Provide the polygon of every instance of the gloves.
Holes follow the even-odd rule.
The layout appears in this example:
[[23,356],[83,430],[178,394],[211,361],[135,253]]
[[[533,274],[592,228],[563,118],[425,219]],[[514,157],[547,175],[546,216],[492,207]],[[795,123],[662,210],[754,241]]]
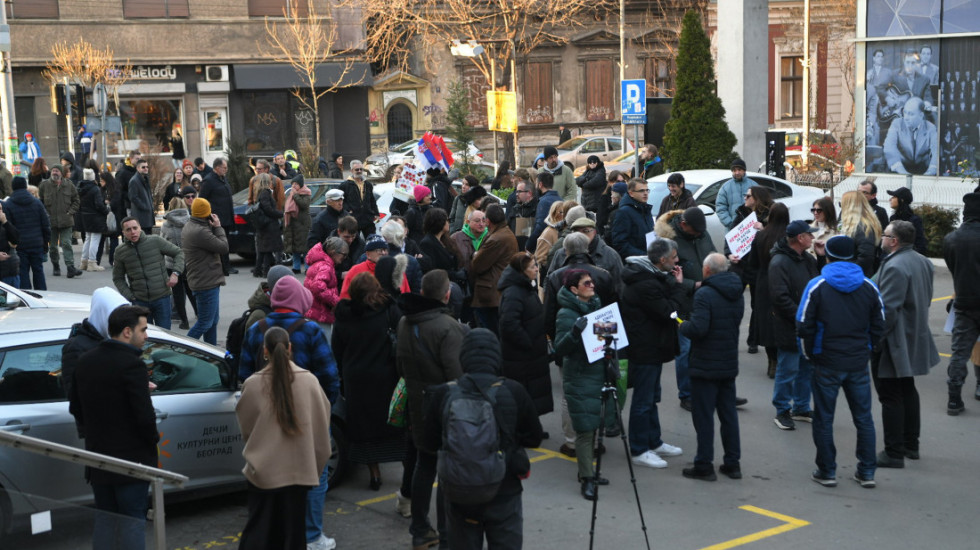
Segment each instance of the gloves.
[[953,299],[951,299],[947,301],[946,308],[946,312],[950,314],[951,310],[953,303]]
[[574,336],[580,337],[582,332],[584,331],[587,325],[588,321],[586,317],[582,316],[577,319],[572,328],[573,337]]

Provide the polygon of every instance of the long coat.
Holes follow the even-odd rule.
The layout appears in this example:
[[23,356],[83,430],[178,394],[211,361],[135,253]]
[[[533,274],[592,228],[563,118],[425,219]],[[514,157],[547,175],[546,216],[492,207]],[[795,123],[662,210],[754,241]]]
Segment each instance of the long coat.
[[499,327],[500,342],[503,354],[503,375],[519,382],[526,388],[534,403],[538,416],[554,410],[550,373],[544,308],[530,279],[508,266],[501,275],[498,286],[502,293],[499,309]]
[[[573,333],[573,325],[579,317],[600,309],[601,305],[599,298],[595,296],[587,303],[580,301],[568,288],[562,287],[558,294],[558,301],[561,306],[556,323],[556,333],[555,348],[557,354],[563,357],[563,386],[574,431],[579,432],[591,432],[599,427],[600,417],[601,393],[605,378],[601,360],[589,364],[582,342],[582,337]],[[606,409],[608,420],[614,415],[613,406]],[[590,330],[582,333],[591,335]]]
[[497,307],[500,303],[500,292],[496,286],[503,271],[507,266],[510,260],[518,251],[516,237],[506,224],[501,225],[491,229],[489,234],[485,238],[479,250],[473,255],[470,275],[473,281],[474,289],[472,307]]
[[278,252],[282,251],[283,246],[280,222],[283,216],[283,212],[278,210],[271,190],[267,188],[260,191],[257,198],[258,208],[262,215],[256,217],[262,221],[263,225],[256,227],[256,244],[258,253]]
[[82,229],[88,233],[96,233],[101,234],[107,231],[106,217],[109,212],[109,207],[105,203],[104,196],[100,187],[95,182],[84,180],[80,182],[80,212],[82,219]]
[[155,225],[154,212],[154,203],[149,181],[144,179],[143,176],[138,173],[131,178],[128,187],[128,193],[131,215],[137,219],[142,228],[151,228]]
[[289,214],[289,219],[288,224],[283,227],[283,234],[284,251],[304,256],[309,249],[307,246],[307,239],[312,223],[310,212],[311,195],[301,195],[297,193],[291,194],[293,202],[296,204],[298,211],[295,216]]
[[227,227],[234,226],[234,209],[231,189],[225,178],[219,176],[213,172],[205,178],[200,188],[199,197],[208,200],[211,206],[211,211],[219,217],[221,227]]
[[883,258],[881,266],[876,278],[885,308],[885,327],[881,357],[878,368],[878,376],[884,378],[894,378],[924,375],[940,361],[929,324],[929,308],[933,295],[933,264],[910,246],[905,246]]

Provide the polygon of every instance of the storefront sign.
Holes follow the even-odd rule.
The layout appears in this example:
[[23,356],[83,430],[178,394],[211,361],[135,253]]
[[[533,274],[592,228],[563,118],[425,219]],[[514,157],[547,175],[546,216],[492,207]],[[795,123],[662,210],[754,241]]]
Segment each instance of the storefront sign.
[[386,109],[391,102],[398,98],[404,99],[417,106],[416,90],[412,89],[410,90],[404,90],[386,91],[382,92],[384,109]]
[[169,64],[164,66],[137,66],[132,68],[126,76],[127,80],[176,80],[177,76],[177,69]]

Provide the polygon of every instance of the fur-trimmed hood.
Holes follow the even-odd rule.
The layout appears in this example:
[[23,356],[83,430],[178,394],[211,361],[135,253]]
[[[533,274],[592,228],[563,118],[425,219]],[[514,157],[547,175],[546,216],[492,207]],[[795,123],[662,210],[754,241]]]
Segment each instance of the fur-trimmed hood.
[[684,210],[673,210],[665,213],[656,220],[654,229],[658,237],[666,238],[676,240],[677,238],[677,232],[672,222],[674,218],[683,214]]

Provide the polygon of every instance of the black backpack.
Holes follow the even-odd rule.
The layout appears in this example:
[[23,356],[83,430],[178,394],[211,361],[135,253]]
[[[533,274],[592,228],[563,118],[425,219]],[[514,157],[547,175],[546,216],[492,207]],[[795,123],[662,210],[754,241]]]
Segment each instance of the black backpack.
[[267,314],[272,311],[271,308],[261,306],[258,308],[251,308],[246,310],[237,318],[232,321],[226,334],[225,348],[228,352],[228,362],[237,372],[240,362],[241,351],[248,328],[247,320],[256,309],[261,309]]

